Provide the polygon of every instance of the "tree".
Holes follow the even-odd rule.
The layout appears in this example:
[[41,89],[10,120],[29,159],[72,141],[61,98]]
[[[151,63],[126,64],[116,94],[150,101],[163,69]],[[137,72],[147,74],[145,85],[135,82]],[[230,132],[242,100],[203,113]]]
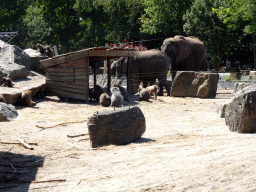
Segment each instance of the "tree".
[[237,34],[233,33],[227,28],[226,24],[224,24],[222,19],[218,17],[218,15],[212,11],[212,8],[221,6],[228,6],[228,1],[216,0],[196,0],[191,7],[184,16],[183,18],[185,22],[184,27],[184,31],[189,35],[195,36],[202,40],[206,44],[208,56],[211,60],[210,62],[212,66],[216,68],[224,63],[223,59],[228,55],[232,54],[232,50],[238,47],[239,41],[238,43],[239,31]]
[[59,1],[51,0],[35,0],[35,1],[34,5],[38,7],[40,6],[38,5],[44,5],[43,8],[43,12],[44,20],[48,23],[51,28],[52,29],[50,34],[49,37],[50,44],[56,44],[61,52],[66,52],[66,53],[77,49],[73,46],[76,40],[76,36],[80,29],[79,22],[79,17],[78,12],[74,7],[76,0],[57,0]]
[[25,48],[34,48],[37,43],[44,45],[51,43],[49,37],[52,29],[44,19],[43,14],[43,5],[39,5],[38,7],[31,6],[26,10],[26,14],[23,18],[22,22],[24,27],[22,29],[22,35],[24,36],[22,45],[21,46]]
[[142,15],[141,20],[142,24],[142,28],[141,32],[146,33],[155,34],[160,33],[164,35],[162,36],[169,37],[178,34],[183,34],[183,16],[190,7],[191,6],[193,1],[191,0],[142,0],[142,4],[144,5],[145,9],[144,8],[145,13]]
[[253,0],[234,0],[232,5],[228,7],[221,7],[220,5],[219,9],[214,9],[215,12],[222,18],[223,18],[225,23],[227,23],[228,27],[233,30],[237,30],[242,28],[244,33],[246,34],[250,34],[252,37],[253,42],[254,60],[254,68],[256,68],[256,19],[255,21],[256,15],[256,2]]
[[12,42],[18,46],[19,46],[23,43],[24,39],[23,41],[24,34],[22,34],[22,30],[24,26],[22,22],[23,15],[24,17],[26,13],[26,10],[29,6],[30,5],[30,1],[24,0],[1,0],[0,3],[0,31],[3,32],[13,32],[18,31],[18,36],[13,39]]

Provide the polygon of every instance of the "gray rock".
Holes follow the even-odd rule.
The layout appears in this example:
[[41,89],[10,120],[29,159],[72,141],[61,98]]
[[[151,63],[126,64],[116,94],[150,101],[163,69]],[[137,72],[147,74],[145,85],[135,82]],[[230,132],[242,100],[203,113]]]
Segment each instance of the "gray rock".
[[29,55],[22,50],[18,47],[14,45],[11,45],[0,40],[0,45],[1,49],[0,50],[0,61],[4,61],[8,63],[15,63],[26,67],[27,70],[30,71],[30,59]]
[[234,87],[234,91],[233,95],[237,92],[245,88],[245,87],[252,86],[254,85],[247,83],[240,83],[236,82]]
[[127,107],[117,108],[113,110],[108,110],[100,111],[94,114],[89,119],[87,124],[88,126],[89,134],[92,148],[93,148],[105,145],[113,144],[117,145],[130,143],[132,141],[141,137],[144,132],[145,132],[146,128],[145,118],[142,112],[138,106],[131,107]]
[[11,80],[22,79],[26,78],[28,75],[29,74],[25,67],[26,66],[19,65],[15,63],[8,62],[2,61],[0,59],[0,81],[2,84],[2,77],[5,76],[10,78]]
[[227,105],[227,103],[223,104],[221,104],[218,109],[217,112],[218,113],[219,113],[221,118],[225,118],[225,112]]
[[15,119],[18,115],[16,108],[12,105],[11,104],[7,104],[2,102],[0,102],[0,122],[5,121],[9,120],[8,121]]
[[200,72],[188,71],[178,71],[175,77],[174,81],[172,85],[171,94],[172,96],[183,97],[191,97],[210,98],[215,98],[217,90],[219,75],[215,73]]
[[45,74],[46,72],[45,73],[45,68],[40,65],[40,60],[48,59],[49,57],[45,54],[43,54],[39,52],[36,50],[29,48],[27,49],[25,49],[24,52],[28,54],[30,58],[30,69],[37,72]]
[[227,105],[226,109],[225,110],[225,121],[227,126],[229,126],[230,131],[242,133],[251,133],[256,131],[256,86],[249,86],[235,93],[231,100]]

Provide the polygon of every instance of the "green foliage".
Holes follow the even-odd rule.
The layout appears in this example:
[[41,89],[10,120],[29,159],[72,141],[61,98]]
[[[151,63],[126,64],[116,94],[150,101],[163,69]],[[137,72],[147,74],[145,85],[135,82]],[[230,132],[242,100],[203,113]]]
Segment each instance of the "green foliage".
[[145,14],[143,14],[141,18],[142,26],[141,32],[146,33],[155,34],[159,33],[163,33],[168,37],[169,37],[175,34],[182,34],[183,30],[183,22],[182,18],[185,13],[190,7],[191,6],[193,1],[191,0],[182,0],[184,1],[178,0],[142,0],[142,4],[144,5],[145,9],[144,8]]
[[227,75],[226,77],[225,75],[225,81],[231,81],[232,80],[231,76]]
[[228,55],[232,52],[232,48],[238,45],[236,34],[231,34],[231,30],[228,30],[226,24],[224,24],[222,19],[218,17],[218,15],[214,12],[212,10],[213,7],[226,6],[230,5],[228,0],[224,1],[220,0],[196,0],[191,7],[189,11],[187,11],[183,18],[185,22],[184,26],[184,30],[188,35],[192,35],[197,37],[205,43],[207,48],[208,57],[212,58],[211,59],[210,64],[213,68],[219,66],[223,64],[223,60],[222,59],[223,55]]
[[32,9],[31,5],[26,11],[26,14],[23,18],[22,22],[24,25],[22,32],[27,35],[25,35],[22,43],[21,46],[25,48],[36,48],[35,45],[40,42],[43,45],[51,44],[50,40],[49,42],[49,37],[52,29],[44,19],[43,14],[43,5],[39,6]]

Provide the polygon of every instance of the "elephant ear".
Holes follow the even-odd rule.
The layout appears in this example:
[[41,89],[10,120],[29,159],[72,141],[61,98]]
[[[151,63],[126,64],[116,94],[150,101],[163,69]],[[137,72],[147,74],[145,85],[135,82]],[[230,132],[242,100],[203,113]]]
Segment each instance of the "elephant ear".
[[192,49],[192,45],[187,41],[183,38],[177,38],[179,42],[179,52],[177,56],[175,61],[177,62],[175,63],[179,63],[185,60],[191,53]]

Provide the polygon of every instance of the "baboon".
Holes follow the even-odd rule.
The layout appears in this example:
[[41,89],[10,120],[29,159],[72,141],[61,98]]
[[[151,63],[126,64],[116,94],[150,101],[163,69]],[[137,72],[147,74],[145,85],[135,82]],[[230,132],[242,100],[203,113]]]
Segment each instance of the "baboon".
[[45,54],[49,57],[52,58],[53,56],[53,50],[49,47],[51,46],[47,46],[43,47],[41,44],[37,43],[36,47],[39,49],[37,51],[43,54]]
[[53,56],[53,50],[49,47],[51,46],[47,46],[43,49],[45,49],[45,53],[48,57],[52,58]]
[[111,103],[111,101],[110,96],[106,93],[102,93],[104,94],[101,94],[99,101],[99,102],[101,105],[101,106],[105,107],[109,107]]
[[145,88],[149,91],[151,97],[152,96],[154,95],[156,101],[157,100],[158,86],[157,85],[153,85]]
[[13,87],[12,84],[12,82],[10,78],[4,77],[2,79],[2,85],[0,86],[5,87]]
[[45,50],[43,46],[39,43],[37,43],[36,47],[39,49],[37,51],[41,53],[45,54]]
[[36,103],[32,101],[32,92],[29,90],[25,90],[27,91],[22,92],[21,96],[21,100],[22,104],[26,106],[30,106],[35,104]]
[[2,102],[6,103],[6,101],[2,94],[0,94],[0,102]]
[[124,100],[122,95],[118,87],[112,87],[111,90],[112,95],[111,96],[111,105],[109,106],[114,107],[119,107],[123,106]]
[[139,87],[138,92],[139,90],[140,96],[139,101],[148,101],[150,99],[150,95],[149,91],[145,88]]
[[102,87],[98,85],[95,85],[93,89],[89,89],[89,97],[91,102],[93,99],[94,103],[96,101],[94,100],[99,101],[99,99],[102,93],[104,93],[104,91]]
[[115,85],[112,87],[118,87],[125,101],[129,101],[128,97],[129,95],[125,88],[119,85]]

